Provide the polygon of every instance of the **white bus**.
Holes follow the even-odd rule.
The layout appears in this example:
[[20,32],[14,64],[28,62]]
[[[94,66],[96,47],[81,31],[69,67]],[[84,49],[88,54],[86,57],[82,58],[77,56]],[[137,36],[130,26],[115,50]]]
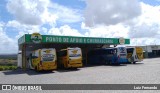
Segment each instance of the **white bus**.
[[126,47],[115,47],[117,48],[117,52],[118,60],[116,60],[120,63],[127,63],[128,62],[127,55],[127,51]]
[[128,62],[135,64],[137,62],[139,62],[143,61],[143,49],[140,47],[127,47],[127,54]]

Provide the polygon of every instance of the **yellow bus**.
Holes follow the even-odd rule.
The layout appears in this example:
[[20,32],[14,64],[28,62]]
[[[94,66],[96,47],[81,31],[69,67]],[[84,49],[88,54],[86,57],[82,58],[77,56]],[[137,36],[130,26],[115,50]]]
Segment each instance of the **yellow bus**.
[[34,69],[38,71],[45,70],[52,70],[57,69],[57,62],[56,49],[54,48],[44,48],[40,49],[33,51],[30,55],[28,63],[29,61],[29,67],[30,69]]
[[82,55],[81,48],[65,48],[67,49],[62,49],[57,53],[58,57],[57,55],[58,61],[58,67],[63,68],[78,68],[83,66],[82,63]]
[[137,62],[139,62],[143,61],[143,49],[140,47],[127,47],[127,55],[128,61],[134,64]]
[[139,60],[139,61],[143,61],[144,57],[143,56],[143,48],[139,47],[136,47],[136,50],[137,56]]

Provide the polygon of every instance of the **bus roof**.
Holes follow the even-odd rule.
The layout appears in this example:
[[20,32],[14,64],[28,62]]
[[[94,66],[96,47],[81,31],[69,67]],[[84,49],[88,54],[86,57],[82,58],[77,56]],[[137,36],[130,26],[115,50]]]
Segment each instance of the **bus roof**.
[[115,48],[97,48],[93,50],[106,50],[113,49],[117,49]]
[[62,51],[69,49],[80,49],[82,48],[76,47],[71,47],[73,48],[69,47],[67,48],[59,50]]
[[69,47],[66,49],[81,49],[78,47],[71,47],[73,48]]

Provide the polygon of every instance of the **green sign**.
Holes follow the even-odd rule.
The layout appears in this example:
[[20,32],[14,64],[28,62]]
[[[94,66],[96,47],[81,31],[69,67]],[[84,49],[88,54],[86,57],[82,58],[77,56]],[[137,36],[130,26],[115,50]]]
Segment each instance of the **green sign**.
[[[67,36],[62,36],[48,35],[40,35],[42,36],[42,40],[41,43],[72,43],[87,44],[120,44],[119,42],[119,38],[103,38],[89,37],[81,37]],[[25,34],[25,42],[22,43],[34,43],[31,38],[31,35],[29,34]],[[124,44],[130,44],[130,39],[123,39],[125,40]]]
[[42,39],[42,36],[38,33],[33,33],[31,36],[31,41],[35,43],[40,43]]
[[104,43],[102,44],[107,43],[114,43],[114,40],[112,39],[98,38],[94,38],[80,37],[71,37],[63,36],[65,37],[53,36],[44,36],[42,40],[44,42],[48,42],[63,43]]
[[26,43],[25,42],[25,35],[23,36],[22,37],[18,39],[18,44]]

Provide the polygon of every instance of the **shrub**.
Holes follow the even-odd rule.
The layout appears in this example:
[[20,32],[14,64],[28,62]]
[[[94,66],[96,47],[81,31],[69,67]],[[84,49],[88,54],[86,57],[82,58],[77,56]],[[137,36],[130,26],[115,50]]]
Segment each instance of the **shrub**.
[[4,70],[9,70],[9,66],[4,66]]
[[16,70],[18,68],[16,66],[12,66],[12,70]]
[[3,71],[3,67],[0,67],[0,71]]
[[12,66],[11,67],[10,65],[9,70],[12,70]]
[[8,64],[7,65],[7,66],[11,66],[14,65],[10,63]]
[[0,66],[0,71],[5,70],[16,70],[17,68],[17,66]]

